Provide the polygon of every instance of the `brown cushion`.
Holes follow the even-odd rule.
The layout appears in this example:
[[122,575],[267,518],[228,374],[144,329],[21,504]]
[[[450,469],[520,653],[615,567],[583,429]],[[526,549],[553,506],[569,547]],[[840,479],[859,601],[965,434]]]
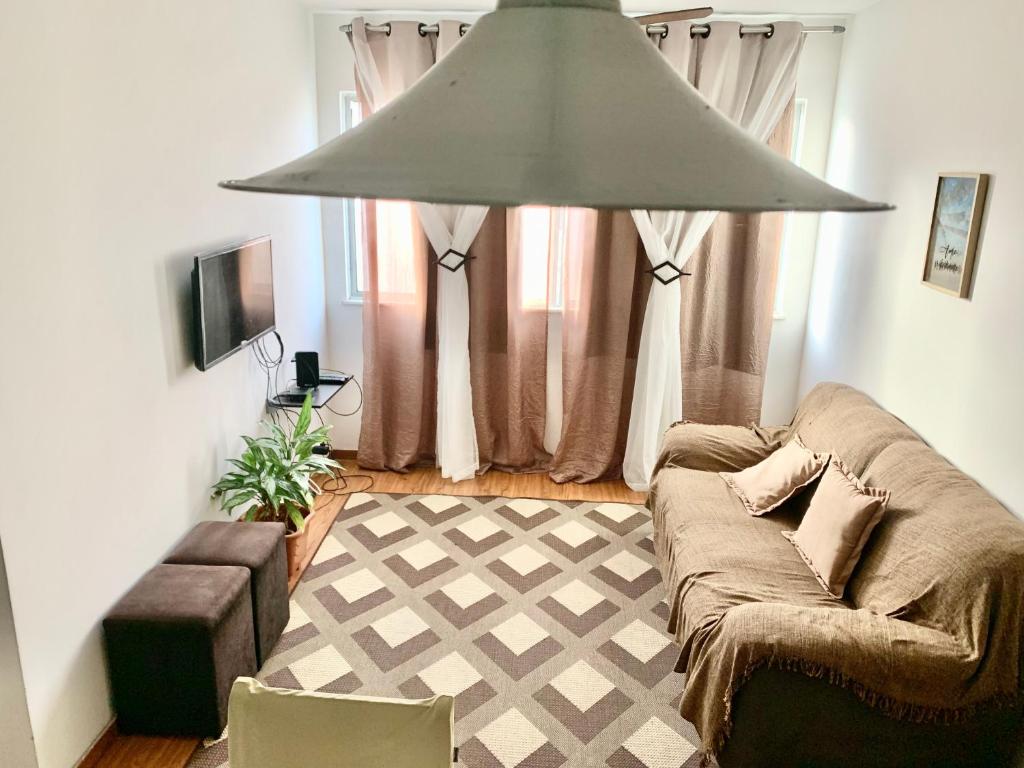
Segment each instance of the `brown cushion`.
[[178,544],[164,562],[174,564],[215,565],[230,565],[243,566],[249,569],[255,631],[257,661],[261,665],[267,659],[287,623],[289,616],[288,578],[285,542],[285,527],[282,523],[206,521],[198,524]]
[[111,610],[103,622],[110,680],[120,733],[203,737],[220,735],[226,723],[230,689],[235,677],[253,675],[257,670],[248,568],[234,566],[176,565],[161,564],[151,569]]
[[824,472],[798,530],[783,532],[783,536],[790,540],[822,586],[834,597],[841,598],[851,574],[859,559],[868,539],[884,513],[889,497],[888,490],[865,487],[838,457],[833,456]]
[[740,499],[751,515],[760,516],[777,508],[797,492],[815,480],[822,473],[829,456],[816,454],[803,444],[797,436],[757,464],[739,472],[723,472],[719,474]]

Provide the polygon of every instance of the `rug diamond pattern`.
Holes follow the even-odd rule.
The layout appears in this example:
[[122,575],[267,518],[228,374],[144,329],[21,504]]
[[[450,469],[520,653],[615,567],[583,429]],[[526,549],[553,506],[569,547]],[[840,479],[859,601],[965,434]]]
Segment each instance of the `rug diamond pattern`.
[[[698,736],[672,705],[683,687],[683,676],[673,671],[676,648],[664,630],[664,597],[651,549],[651,520],[644,507],[527,499],[361,494],[352,497],[328,536],[328,550],[307,573],[292,597],[292,622],[257,677],[278,686],[395,697],[423,697],[442,692],[456,699],[456,744],[460,746],[460,765],[469,768],[557,768],[566,767],[692,768],[699,764]],[[193,756],[188,768],[228,768],[227,739],[206,742]]]

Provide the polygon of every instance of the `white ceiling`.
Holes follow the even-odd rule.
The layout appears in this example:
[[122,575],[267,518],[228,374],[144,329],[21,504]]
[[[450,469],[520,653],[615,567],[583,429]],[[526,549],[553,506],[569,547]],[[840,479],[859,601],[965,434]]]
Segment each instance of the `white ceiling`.
[[[829,16],[853,14],[874,4],[881,0],[721,0],[717,2],[711,1],[717,13],[749,15],[815,15]],[[301,0],[302,4],[319,11],[351,12],[356,11],[415,11],[434,12],[457,11],[484,11],[493,9],[497,0]],[[707,0],[690,1],[666,0],[622,0],[624,12],[636,13],[672,10],[706,4]]]

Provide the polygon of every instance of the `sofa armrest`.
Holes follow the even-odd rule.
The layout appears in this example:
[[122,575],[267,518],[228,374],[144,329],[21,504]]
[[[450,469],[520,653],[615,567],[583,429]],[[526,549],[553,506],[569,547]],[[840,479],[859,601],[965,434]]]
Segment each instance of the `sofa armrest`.
[[835,608],[772,602],[747,602],[728,608],[717,622],[704,622],[682,646],[689,678],[679,708],[684,717],[694,723],[707,749],[718,752],[727,740],[734,719],[730,714],[732,699],[754,671],[768,666],[794,672],[855,692],[860,699],[872,702],[894,718],[920,719],[949,710],[967,711],[975,704],[1006,692],[995,690],[975,693],[974,699],[957,697],[967,689],[975,666],[965,662],[965,649],[955,638],[940,630],[837,604]]
[[689,422],[679,422],[668,429],[663,436],[659,457],[653,473],[665,467],[674,467],[713,472],[726,471],[738,471],[757,464],[778,448],[785,439],[789,431],[789,427],[744,427],[729,425],[708,425]]
[[[786,603],[750,602],[728,608],[718,625],[719,645],[749,659],[800,660],[804,668],[822,667],[841,678],[848,678],[869,689],[886,690],[897,700],[924,705],[920,698],[938,690],[961,691],[969,672],[963,665],[964,649],[955,638],[938,627],[918,624],[837,603],[835,608],[812,607]],[[928,671],[928,686],[921,681],[922,670]]]

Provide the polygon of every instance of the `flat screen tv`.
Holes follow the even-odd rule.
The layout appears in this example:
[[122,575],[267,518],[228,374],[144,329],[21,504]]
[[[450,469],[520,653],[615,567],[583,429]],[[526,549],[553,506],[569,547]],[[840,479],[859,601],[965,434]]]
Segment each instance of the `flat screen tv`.
[[192,275],[195,340],[195,364],[201,370],[205,370],[275,329],[275,318],[271,242],[270,237],[262,237],[221,250],[196,257]]

